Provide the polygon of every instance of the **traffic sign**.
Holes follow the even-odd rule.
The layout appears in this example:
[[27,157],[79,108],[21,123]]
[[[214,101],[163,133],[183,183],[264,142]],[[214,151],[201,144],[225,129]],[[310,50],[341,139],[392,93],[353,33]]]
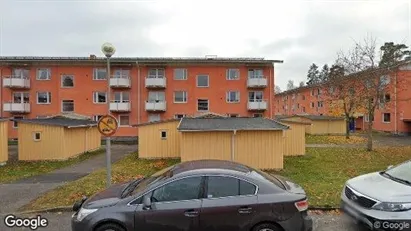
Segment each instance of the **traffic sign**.
[[118,125],[116,118],[110,115],[103,115],[98,122],[98,129],[101,134],[105,136],[112,136],[117,131]]

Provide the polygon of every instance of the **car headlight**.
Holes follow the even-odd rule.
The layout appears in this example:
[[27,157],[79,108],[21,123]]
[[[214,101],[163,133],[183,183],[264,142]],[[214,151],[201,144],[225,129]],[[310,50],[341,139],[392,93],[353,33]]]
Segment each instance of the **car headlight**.
[[386,211],[394,212],[411,210],[411,203],[396,203],[382,202],[373,206],[373,209],[379,210]]
[[86,216],[98,210],[99,209],[89,209],[81,208],[78,213],[77,218],[78,221],[82,221]]

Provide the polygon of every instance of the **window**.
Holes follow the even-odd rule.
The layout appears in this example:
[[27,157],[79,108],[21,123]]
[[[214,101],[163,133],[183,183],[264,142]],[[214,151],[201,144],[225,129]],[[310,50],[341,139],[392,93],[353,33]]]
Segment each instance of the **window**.
[[314,108],[315,107],[315,103],[313,102],[311,102],[310,106],[311,104],[311,108]]
[[385,76],[381,76],[380,79],[380,86],[387,86],[390,82],[390,77],[387,75],[383,75]]
[[240,102],[240,92],[238,91],[228,91],[226,94],[226,102],[231,103],[236,103]]
[[315,90],[313,88],[311,91],[311,96],[314,96],[315,94]]
[[160,115],[158,114],[150,114],[148,120],[149,118],[149,122],[161,121],[160,120]]
[[302,107],[302,112],[306,113],[305,112],[305,107]]
[[62,100],[62,112],[74,112],[74,100]]
[[302,95],[302,100],[305,100],[305,95]]
[[253,114],[253,117],[263,117],[263,114],[261,113],[257,113]]
[[97,104],[106,103],[107,95],[107,93],[105,92],[93,92],[93,103]]
[[[22,116],[14,116],[13,119],[17,120],[24,119],[24,117]],[[13,128],[18,128],[18,122],[17,121],[13,121]]]
[[383,113],[383,122],[386,123],[390,123],[391,119],[390,117],[390,113]]
[[117,103],[122,103],[129,102],[129,92],[114,92],[114,102]]
[[319,108],[323,107],[323,102],[322,101],[318,101],[317,103]]
[[161,139],[164,139],[162,140],[167,139],[167,131],[161,131]]
[[[367,113],[364,117],[364,122],[369,122],[370,121],[370,117]],[[372,118],[373,123],[374,122],[374,118]]]
[[187,92],[185,91],[175,91],[174,94],[174,103],[186,103],[187,101]]
[[41,132],[33,132],[33,140],[36,141],[40,141],[41,139]]
[[62,75],[62,77],[61,82],[62,80],[61,86],[65,88],[69,88],[74,87],[74,76],[72,75]]
[[36,79],[39,80],[50,80],[51,78],[51,70],[48,68],[39,68],[38,70],[37,68],[37,72]]
[[29,103],[30,99],[29,101],[29,93],[27,92],[14,92],[13,95],[13,103]]
[[207,198],[213,198],[233,196],[246,195],[255,195],[256,187],[252,184],[235,178],[229,177],[211,176],[213,177],[208,177]]
[[174,69],[174,79],[177,80],[187,80],[187,69],[183,69],[179,68],[180,69]]
[[383,94],[380,101],[382,103],[386,103],[390,102],[390,94],[386,93],[388,94]]
[[292,98],[294,101],[295,97],[295,94],[292,94]]
[[175,114],[174,117],[175,119],[179,119],[185,117],[185,114]]
[[227,69],[226,74],[226,79],[229,80],[238,80],[240,76],[240,74],[239,69]]
[[101,119],[102,115],[95,115],[91,118],[95,121],[99,121]]
[[93,71],[93,80],[105,80],[107,76],[107,70],[104,68],[95,68]]
[[231,118],[235,117],[239,117],[239,114],[227,114],[227,117],[233,117]]
[[249,92],[249,102],[262,102],[263,98],[263,92],[261,91],[251,91],[253,92]]
[[318,95],[321,95],[322,93],[321,89],[319,88],[317,89]]
[[119,126],[129,126],[129,115],[120,115],[119,118]]
[[263,74],[263,70],[261,69],[249,69],[248,72],[248,78],[264,78]]
[[209,109],[209,103],[208,99],[198,99],[197,102],[198,100],[197,105],[197,110],[200,111],[208,111]]
[[37,104],[50,104],[51,102],[51,92],[37,92]]
[[12,70],[12,74],[13,78],[15,78],[28,79],[29,77],[29,70],[25,69],[15,68],[13,69]]
[[165,185],[153,191],[151,198],[153,202],[162,202],[172,201],[191,200],[199,198],[201,183],[201,177],[190,177],[188,178],[180,179]]
[[297,108],[299,109],[300,108],[300,104],[297,104]]
[[329,89],[329,93],[332,94],[333,94],[335,89],[334,90],[334,86],[331,86]]
[[165,76],[165,70],[161,68],[151,68],[153,69],[149,69],[148,74],[148,78],[164,78]]
[[155,91],[150,91],[149,94],[148,98],[148,102],[164,102],[165,100],[165,92],[163,91],[159,92]]
[[197,78],[197,87],[209,87],[209,76],[207,75],[198,75]]
[[130,70],[126,69],[115,69],[114,72],[114,76],[112,77],[117,78],[129,78],[130,76]]

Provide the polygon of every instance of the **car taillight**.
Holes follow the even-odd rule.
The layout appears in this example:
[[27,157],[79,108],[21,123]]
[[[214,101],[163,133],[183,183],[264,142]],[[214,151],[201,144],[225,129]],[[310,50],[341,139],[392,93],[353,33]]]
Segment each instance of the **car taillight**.
[[306,199],[301,201],[295,202],[295,204],[296,208],[301,212],[307,210],[308,208],[308,200]]

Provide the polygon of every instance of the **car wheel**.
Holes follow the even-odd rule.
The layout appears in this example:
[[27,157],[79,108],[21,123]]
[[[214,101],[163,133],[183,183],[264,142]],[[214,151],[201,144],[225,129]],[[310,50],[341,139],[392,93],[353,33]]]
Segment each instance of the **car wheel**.
[[100,226],[96,229],[94,230],[97,231],[125,231],[125,229],[118,225],[114,223],[108,223],[104,224]]
[[273,224],[267,223],[262,223],[264,224],[260,224],[254,227],[252,231],[282,231],[282,229],[277,226]]

